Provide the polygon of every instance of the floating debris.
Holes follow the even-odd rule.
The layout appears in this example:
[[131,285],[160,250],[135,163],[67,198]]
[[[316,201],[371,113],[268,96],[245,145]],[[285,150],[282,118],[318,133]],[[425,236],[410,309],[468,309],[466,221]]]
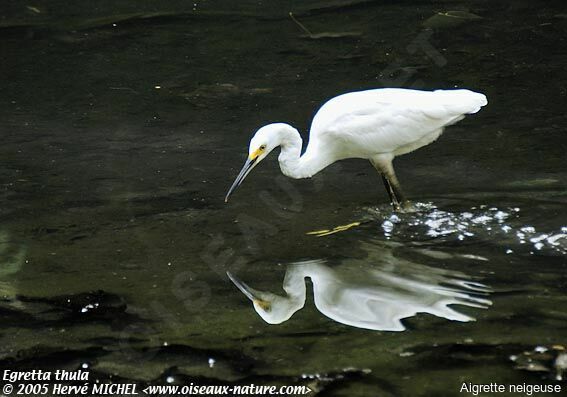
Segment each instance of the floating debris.
[[349,38],[357,38],[362,36],[362,32],[358,31],[329,32],[323,32],[314,34],[304,25],[295,18],[292,12],[290,12],[289,15],[293,22],[300,27],[300,29],[306,33],[306,34],[299,37],[317,40],[318,39],[326,39]]
[[561,345],[554,345],[550,346],[536,346],[532,351],[525,351],[518,355],[513,355],[508,358],[515,363],[515,368],[532,372],[538,372],[549,373],[549,376],[558,381],[564,380],[564,375],[567,370],[567,353],[565,353],[565,347]]
[[32,12],[36,14],[40,14],[43,12],[40,9],[34,6],[26,6],[26,10],[27,9]]
[[444,12],[439,12],[422,23],[424,27],[434,29],[438,29],[453,28],[472,21],[483,19],[483,18],[475,14],[469,12],[463,11],[448,11]]
[[345,225],[336,226],[332,230],[326,229],[308,232],[307,235],[314,235],[318,237],[328,236],[329,235],[348,230],[361,224],[361,222],[355,222]]

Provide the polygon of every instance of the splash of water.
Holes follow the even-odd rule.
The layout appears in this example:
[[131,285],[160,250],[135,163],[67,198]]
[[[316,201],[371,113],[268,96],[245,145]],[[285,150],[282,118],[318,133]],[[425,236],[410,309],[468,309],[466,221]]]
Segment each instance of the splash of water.
[[486,205],[474,206],[464,212],[452,212],[439,209],[431,203],[416,203],[417,212],[402,214],[388,214],[375,210],[368,210],[370,216],[381,221],[381,229],[386,239],[401,239],[409,237],[415,240],[426,240],[437,239],[463,241],[469,239],[488,239],[508,245],[505,252],[509,254],[514,253],[515,246],[519,246],[533,254],[543,251],[557,252],[561,254],[567,254],[567,225],[555,231],[542,231],[530,224],[522,224],[520,207],[512,207],[500,208]]

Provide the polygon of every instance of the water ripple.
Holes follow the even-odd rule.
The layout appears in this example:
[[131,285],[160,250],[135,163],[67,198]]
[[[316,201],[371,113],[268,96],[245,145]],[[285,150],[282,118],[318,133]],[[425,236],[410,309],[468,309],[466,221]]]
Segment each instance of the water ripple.
[[430,203],[416,203],[417,212],[402,214],[387,214],[375,209],[368,209],[368,215],[381,222],[381,229],[386,239],[401,239],[426,240],[437,239],[461,241],[472,239],[490,240],[506,245],[506,254],[514,253],[514,248],[528,250],[530,254],[545,250],[562,254],[567,254],[567,226],[563,226],[558,230],[540,230],[535,226],[523,223],[521,217],[521,209],[517,207],[498,208],[486,205],[474,206],[462,212],[453,212],[440,209]]

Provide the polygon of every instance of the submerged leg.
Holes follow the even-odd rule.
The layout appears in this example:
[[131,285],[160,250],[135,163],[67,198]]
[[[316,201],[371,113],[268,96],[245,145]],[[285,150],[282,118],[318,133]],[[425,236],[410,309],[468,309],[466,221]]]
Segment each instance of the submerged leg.
[[400,208],[400,203],[394,192],[389,180],[388,179],[385,175],[384,173],[380,173],[382,177],[386,190],[390,199],[390,202],[393,207],[394,211],[398,211]]
[[371,160],[373,165],[382,176],[386,189],[389,195],[393,207],[395,211],[411,211],[413,207],[410,202],[406,199],[396,175],[392,163],[392,159],[379,157]]

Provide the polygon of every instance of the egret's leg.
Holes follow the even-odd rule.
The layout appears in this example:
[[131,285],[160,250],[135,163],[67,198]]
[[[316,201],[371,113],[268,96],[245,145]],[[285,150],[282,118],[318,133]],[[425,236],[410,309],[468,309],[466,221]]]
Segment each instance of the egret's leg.
[[405,212],[414,212],[417,210],[410,201],[406,197],[402,190],[398,180],[392,166],[392,174],[386,174],[389,181],[394,194],[398,201],[398,210]]
[[384,173],[380,172],[381,175],[387,192],[390,199],[390,202],[393,207],[394,211],[398,211],[400,208],[400,204],[387,177],[386,177]]
[[405,194],[402,192],[401,187],[392,166],[392,172],[389,174],[385,174],[388,179],[395,196],[400,204],[403,206],[409,201],[405,198]]
[[391,200],[392,205],[395,211],[403,210],[404,211],[408,210],[411,211],[413,207],[410,202],[406,199],[396,175],[394,169],[391,158],[385,158],[379,157],[371,160],[372,163],[377,170],[382,174],[385,185]]

